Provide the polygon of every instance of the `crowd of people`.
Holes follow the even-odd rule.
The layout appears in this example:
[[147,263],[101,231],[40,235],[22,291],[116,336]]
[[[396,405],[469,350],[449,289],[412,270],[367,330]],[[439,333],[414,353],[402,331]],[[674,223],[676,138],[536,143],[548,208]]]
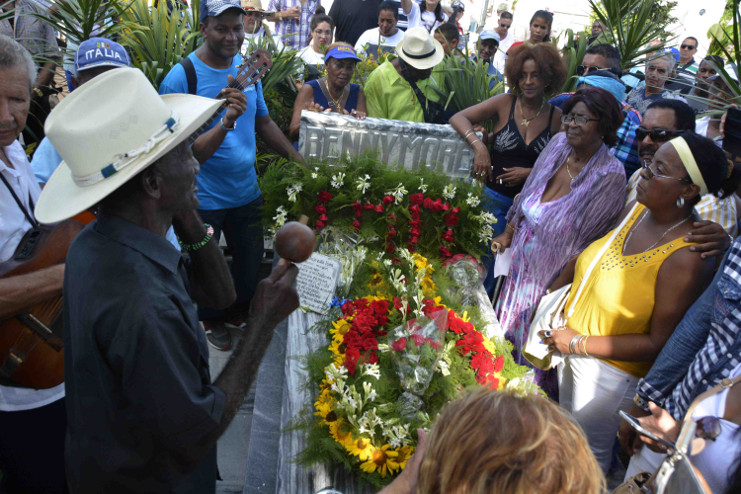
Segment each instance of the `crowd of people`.
[[[199,47],[169,71],[157,91],[132,64],[127,49],[110,39],[94,37],[73,48],[69,94],[50,114],[30,162],[20,141],[33,101],[49,83],[55,63],[39,68],[31,55],[59,54],[42,22],[23,18],[36,5],[16,0],[16,18],[0,20],[0,273],[0,315],[3,320],[32,305],[63,295],[64,377],[44,390],[12,380],[18,363],[0,362],[0,492],[213,492],[216,478],[215,445],[242,403],[277,324],[298,306],[294,265],[280,264],[258,284],[264,246],[259,220],[262,197],[255,168],[257,136],[278,154],[303,165],[297,146],[302,110],[450,125],[473,150],[472,178],[482,183],[482,203],[496,218],[484,283],[517,363],[533,366],[524,356],[534,314],[545,295],[569,285],[563,325],[537,334],[543,344],[564,357],[554,369],[533,368],[533,378],[549,399],[476,389],[447,406],[428,436],[420,430],[418,450],[400,477],[384,492],[603,492],[605,475],[616,465],[618,443],[631,458],[626,477],[656,469],[666,453],[661,444],[636,433],[616,412],[626,411],[659,436],[675,442],[684,420],[696,421],[713,443],[690,456],[713,492],[735,492],[739,486],[741,394],[733,379],[741,375],[741,244],[738,237],[741,169],[720,115],[733,101],[731,85],[720,69],[738,83],[735,71],[714,55],[695,61],[699,40],[686,36],[676,52],[660,49],[648,54],[643,74],[622,72],[620,51],[600,37],[606,26],[596,20],[576,76],[576,92],[562,93],[568,70],[552,38],[553,13],[539,9],[530,18],[528,38],[518,42],[510,32],[514,14],[498,11],[497,28],[480,31],[472,63],[483,63],[494,80],[504,80],[507,91],[453,114],[444,102],[445,57],[462,57],[468,42],[458,22],[464,5],[456,1],[451,11],[439,0],[335,0],[328,14],[317,0],[270,0],[267,10],[259,0],[209,0],[201,3]],[[271,118],[260,81],[244,86],[237,69],[255,42],[266,38],[274,50],[294,49],[306,66],[286,134]],[[61,262],[26,273],[12,271],[19,250],[35,248],[30,237],[49,234],[45,227],[96,207],[96,221],[81,231]],[[208,348],[234,351],[224,371],[213,381],[208,369]],[[361,59],[385,57],[361,85],[352,82]],[[217,241],[223,235],[232,259],[227,264]],[[31,30],[47,44],[23,44]],[[494,268],[507,274],[497,294]]]

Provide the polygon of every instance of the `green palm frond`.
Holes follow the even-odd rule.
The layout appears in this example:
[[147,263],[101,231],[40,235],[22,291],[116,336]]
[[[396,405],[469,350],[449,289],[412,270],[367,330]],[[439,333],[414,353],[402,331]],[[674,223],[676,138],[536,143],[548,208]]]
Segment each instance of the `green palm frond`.
[[78,45],[83,41],[94,35],[109,38],[115,38],[122,26],[116,21],[122,12],[126,10],[131,4],[129,0],[62,0],[54,3],[52,8],[46,11],[34,14],[34,16],[49,24],[74,44]]
[[[718,73],[728,87],[729,94],[724,95],[729,103],[741,104],[741,87],[738,82],[741,72],[739,68],[741,65],[741,15],[739,12],[739,6],[740,0],[732,0],[732,24],[728,29],[716,24],[710,33],[722,50],[724,58],[730,62],[730,67],[718,67]],[[725,41],[730,41],[730,45],[726,45]],[[731,74],[727,69],[731,70]]]
[[121,13],[120,32],[120,43],[129,49],[133,66],[142,70],[153,85],[157,88],[171,68],[196,48],[200,35],[198,30],[199,20],[198,16],[200,1],[196,0],[192,1],[192,10],[181,9],[177,4],[169,11],[165,2],[159,2],[157,8],[149,7],[147,0],[133,0],[129,8]]
[[[572,29],[567,29],[564,33],[566,37],[566,42],[562,52],[567,71],[567,78],[561,89],[562,93],[575,91],[577,78],[577,68],[582,62],[588,46],[588,32],[580,32],[577,41],[575,42],[575,35]],[[552,42],[557,46],[560,44],[560,36]]]
[[[656,50],[662,49],[669,40],[662,40],[664,26],[654,21],[654,2],[643,0],[588,0],[595,15],[607,28],[606,36],[609,41],[617,47],[620,52],[622,61],[622,69],[626,71],[638,64],[646,54]],[[663,41],[661,44],[649,47],[648,43],[655,40]]]

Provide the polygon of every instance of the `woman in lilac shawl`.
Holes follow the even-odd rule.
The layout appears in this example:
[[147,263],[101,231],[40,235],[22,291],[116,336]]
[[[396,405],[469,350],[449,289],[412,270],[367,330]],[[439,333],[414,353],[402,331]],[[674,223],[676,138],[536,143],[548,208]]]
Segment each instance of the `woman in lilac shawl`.
[[[563,131],[554,136],[541,153],[521,192],[508,212],[506,230],[492,241],[492,251],[496,252],[508,248],[512,248],[512,263],[496,308],[505,335],[515,346],[514,355],[519,364],[528,364],[519,351],[526,341],[532,317],[542,296],[560,275],[566,276],[573,271],[575,259],[584,248],[610,230],[621,211],[625,200],[625,175],[623,165],[609,153],[608,147],[615,143],[617,130],[622,123],[623,117],[619,104],[609,92],[595,87],[578,90],[563,106]],[[557,399],[556,372],[535,370],[536,381],[552,399]]]

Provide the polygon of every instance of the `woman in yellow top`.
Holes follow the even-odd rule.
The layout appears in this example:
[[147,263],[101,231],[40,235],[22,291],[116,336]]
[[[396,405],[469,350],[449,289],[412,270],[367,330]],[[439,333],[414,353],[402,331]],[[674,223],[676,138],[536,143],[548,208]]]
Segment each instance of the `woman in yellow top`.
[[[702,195],[722,190],[727,195],[733,192],[736,174],[723,153],[713,142],[692,132],[685,132],[658,149],[652,162],[645,162],[637,190],[637,203],[630,204],[622,214],[630,218],[613,239],[612,231],[586,248],[578,258],[571,292],[566,308],[567,320],[565,329],[542,335],[544,343],[566,355],[558,368],[560,405],[572,413],[585,432],[595,456],[606,473],[610,465],[612,448],[620,420],[617,410],[629,408],[638,379],[645,375],[685,312],[710,282],[713,272],[713,259],[703,259],[685,247],[691,245],[683,240],[697,219],[693,208]],[[585,279],[588,266],[603,252]],[[580,297],[574,297],[583,279]]]

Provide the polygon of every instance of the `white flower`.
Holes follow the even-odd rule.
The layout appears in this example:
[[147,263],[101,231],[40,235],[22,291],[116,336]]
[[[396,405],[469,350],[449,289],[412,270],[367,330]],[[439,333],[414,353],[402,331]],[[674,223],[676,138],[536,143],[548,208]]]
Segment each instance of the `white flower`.
[[443,197],[448,200],[452,200],[455,196],[456,192],[456,188],[453,184],[449,184],[444,187],[442,194]]
[[424,183],[424,179],[422,178],[420,178],[419,191],[423,193],[423,194],[426,193],[427,189],[428,189],[428,185]]
[[404,196],[407,192],[406,188],[404,187],[402,183],[399,183],[396,188],[386,192],[386,195],[393,196],[395,204],[400,204]]
[[447,376],[450,375],[449,364],[448,362],[442,359],[439,359],[436,364],[435,367],[435,371],[440,372],[443,376]]
[[287,218],[288,212],[282,205],[276,208],[276,214],[273,218],[276,228],[284,225]]
[[300,184],[296,184],[288,186],[286,190],[288,197],[289,202],[296,202],[298,197],[298,195],[301,191],[303,187],[302,188],[302,184],[298,183]]
[[364,177],[358,177],[356,181],[356,188],[360,191],[363,196],[370,187],[370,176],[367,174],[365,174]]
[[467,196],[466,203],[471,207],[475,207],[479,205],[480,203],[480,198],[476,196],[469,192]]
[[391,267],[392,263],[392,260],[390,259],[385,259],[384,258],[383,263],[386,267]]
[[313,172],[311,174],[311,178],[313,179],[317,179],[319,176],[318,171],[319,173],[319,167],[315,167]]
[[345,173],[340,171],[337,175],[333,175],[332,177],[331,186],[336,189],[340,189],[344,184]]
[[380,368],[379,364],[373,363],[375,364],[363,364],[363,375],[373,377],[376,379],[380,379]]

